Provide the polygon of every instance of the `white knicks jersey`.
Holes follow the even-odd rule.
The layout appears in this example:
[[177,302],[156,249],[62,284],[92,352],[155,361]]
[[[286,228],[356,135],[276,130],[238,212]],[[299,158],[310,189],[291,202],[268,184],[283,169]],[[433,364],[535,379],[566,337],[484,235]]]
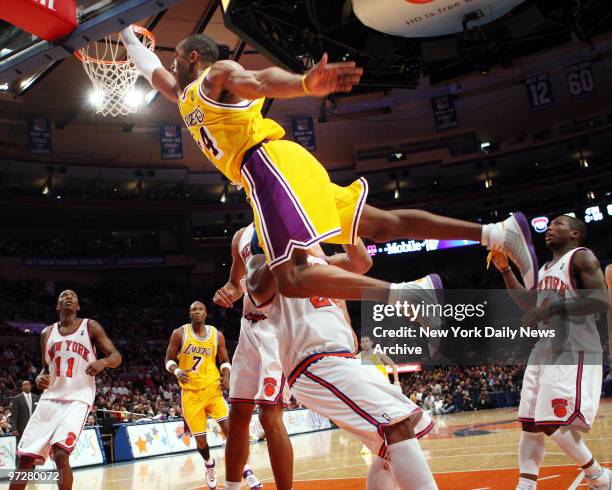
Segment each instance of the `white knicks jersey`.
[[[561,317],[557,316],[553,317],[550,322],[545,323],[541,322],[538,326],[539,330],[554,329],[556,333],[555,338],[549,340],[542,338],[538,343],[542,348],[546,343],[557,349],[562,345],[562,351],[601,353],[603,351],[594,313],[589,315]],[[539,269],[537,289],[538,293],[537,305],[540,306],[561,301],[571,304],[579,296],[571,276],[572,259],[577,251],[589,249],[579,247],[569,251],[554,263],[548,263]]]
[[[252,322],[260,322],[266,319],[264,313],[255,306],[248,293],[246,286],[246,281],[243,277],[241,281],[241,286],[244,292],[243,301],[243,320],[245,319]],[[245,264],[252,255],[251,247],[251,243],[254,233],[254,226],[252,222],[244,231],[239,242],[239,254]]]
[[[323,353],[353,352],[355,347],[351,326],[347,323],[342,310],[335,300],[324,298],[288,298],[277,294],[271,303],[261,308],[268,317],[268,321],[277,331],[280,360],[283,372],[287,378],[295,367],[306,358],[313,355]],[[309,265],[313,267],[326,266],[327,264],[324,260],[313,257],[308,257]]]
[[83,319],[75,332],[69,335],[62,335],[59,331],[59,323],[53,324],[45,345],[45,358],[48,365],[51,379],[49,386],[39,398],[43,399],[69,401],[80,401],[89,405],[93,405],[96,390],[95,377],[89,375],[85,372],[89,364],[97,359],[89,334],[88,319]]

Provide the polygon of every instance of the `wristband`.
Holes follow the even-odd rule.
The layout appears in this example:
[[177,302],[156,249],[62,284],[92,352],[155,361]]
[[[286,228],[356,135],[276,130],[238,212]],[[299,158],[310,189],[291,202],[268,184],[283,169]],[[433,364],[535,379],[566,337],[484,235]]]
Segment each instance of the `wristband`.
[[226,368],[229,369],[231,372],[231,364],[227,362],[226,363],[222,363],[220,366],[220,371],[224,371],[222,370]]
[[301,85],[305,95],[311,95],[311,93],[306,84],[306,79],[307,75],[306,74],[302,76],[301,81]]
[[183,370],[179,368],[178,368],[174,370],[173,374],[178,378],[179,375],[182,371],[183,373]]
[[166,363],[165,367],[168,372],[172,373],[171,369],[173,365],[174,366],[177,366],[177,363],[173,360],[168,360]]

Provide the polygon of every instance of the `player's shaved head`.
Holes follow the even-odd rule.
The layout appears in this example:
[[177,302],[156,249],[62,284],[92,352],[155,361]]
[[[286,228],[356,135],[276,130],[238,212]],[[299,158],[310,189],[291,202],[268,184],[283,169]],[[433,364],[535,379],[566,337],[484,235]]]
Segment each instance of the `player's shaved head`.
[[563,215],[561,219],[567,220],[566,221],[569,226],[570,230],[579,234],[577,241],[580,245],[584,243],[586,239],[587,233],[587,229],[585,223],[581,220],[572,216],[567,215]]
[[183,40],[179,45],[184,53],[187,54],[191,53],[192,51],[196,51],[203,61],[211,64],[217,61],[219,57],[219,51],[217,46],[213,39],[206,35],[202,34],[193,34]]
[[75,291],[68,289],[61,292],[58,297],[58,303],[64,298],[68,297],[72,297],[78,301],[78,296]]
[[194,301],[190,306],[190,311],[198,308],[202,308],[206,311],[206,307],[204,303],[200,301]]

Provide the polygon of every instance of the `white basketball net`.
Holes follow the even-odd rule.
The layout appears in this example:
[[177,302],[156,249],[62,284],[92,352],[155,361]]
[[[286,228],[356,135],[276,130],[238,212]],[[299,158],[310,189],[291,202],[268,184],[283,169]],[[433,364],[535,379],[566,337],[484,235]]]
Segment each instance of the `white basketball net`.
[[[142,100],[135,90],[135,86],[139,73],[131,59],[126,53],[118,35],[109,35],[99,42],[95,42],[80,50],[77,56],[82,62],[86,72],[93,85],[93,90],[90,101],[96,106],[96,113],[113,117],[135,113]],[[153,50],[155,46],[155,38],[135,29],[137,35],[148,49]]]

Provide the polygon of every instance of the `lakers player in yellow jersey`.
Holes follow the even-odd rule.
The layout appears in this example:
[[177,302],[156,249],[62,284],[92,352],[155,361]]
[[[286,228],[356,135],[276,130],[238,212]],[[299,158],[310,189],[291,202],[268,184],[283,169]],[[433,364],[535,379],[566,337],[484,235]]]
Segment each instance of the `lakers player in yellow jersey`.
[[361,360],[363,364],[371,364],[389,381],[389,376],[387,370],[387,366],[391,366],[395,385],[400,386],[397,366],[391,358],[385,354],[378,354],[374,352],[372,339],[367,335],[362,335],[360,341],[361,351],[358,356]]
[[[231,367],[224,337],[214,326],[206,324],[207,310],[202,302],[196,301],[190,307],[189,311],[191,322],[173,330],[167,349],[165,359],[167,371],[176,376],[181,388],[181,399],[183,416],[187,431],[196,438],[197,447],[205,462],[207,484],[209,488],[216,489],[217,484],[215,459],[211,457],[206,437],[207,429],[207,421],[209,417],[215,419],[226,437],[228,432],[228,406],[222,393],[229,388]],[[243,475],[251,489],[258,489],[262,486],[249,467],[245,466]],[[220,368],[216,367],[219,360]]]
[[156,55],[144,47],[129,26],[121,32],[121,38],[140,73],[167,98],[176,102],[184,122],[203,153],[231,182],[243,186],[253,209],[257,232],[280,293],[288,297],[321,297],[354,300],[361,299],[365,290],[376,293],[376,299],[393,302],[408,299],[411,283],[395,285],[334,267],[307,267],[307,249],[321,241],[342,244],[355,244],[358,237],[366,237],[378,243],[400,238],[463,239],[478,241],[489,248],[502,250],[511,256],[521,271],[528,289],[533,286],[538,269],[527,220],[522,214],[516,213],[503,223],[484,225],[438,216],[424,211],[403,209],[386,211],[367,205],[367,182],[362,177],[345,188],[332,184],[327,172],[314,156],[297,143],[283,139],[284,131],[281,126],[260,114],[264,98],[323,97],[335,92],[349,92],[360,80],[363,71],[352,62],[328,63],[327,55],[303,75],[292,74],[276,66],[251,72],[232,60],[218,60],[218,49],[213,40],[202,34],[191,35],[178,44],[171,70],[165,69]]

